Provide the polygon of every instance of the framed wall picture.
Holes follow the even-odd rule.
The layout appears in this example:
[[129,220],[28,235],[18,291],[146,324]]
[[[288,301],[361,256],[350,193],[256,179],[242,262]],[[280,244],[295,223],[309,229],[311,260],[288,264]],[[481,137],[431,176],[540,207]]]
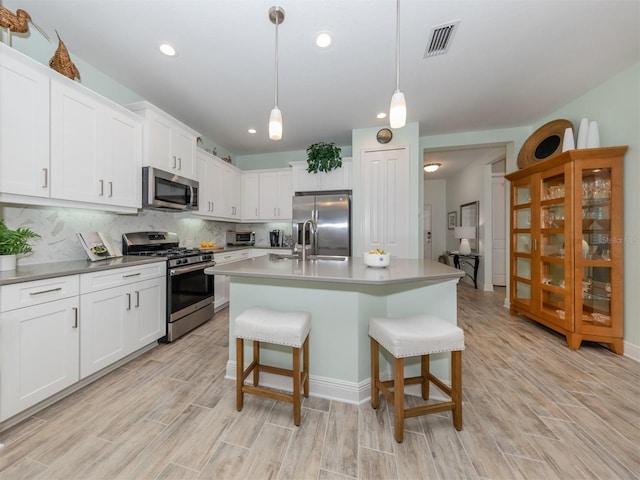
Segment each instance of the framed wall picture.
[[447,220],[448,230],[453,230],[456,225],[457,219],[457,212],[455,211],[451,211],[453,212],[449,212],[447,216]]
[[478,234],[479,212],[479,202],[475,201],[460,206],[460,226],[470,226],[475,227],[476,235],[475,233],[475,238],[469,240],[472,252],[478,253]]

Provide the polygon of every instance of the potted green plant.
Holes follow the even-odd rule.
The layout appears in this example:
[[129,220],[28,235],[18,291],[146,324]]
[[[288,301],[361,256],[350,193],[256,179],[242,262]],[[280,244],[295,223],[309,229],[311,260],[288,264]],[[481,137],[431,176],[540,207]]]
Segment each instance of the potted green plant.
[[308,158],[307,159],[308,166],[307,170],[309,173],[328,172],[334,169],[342,166],[341,153],[341,149],[333,143],[318,142],[311,145],[306,150]]
[[15,230],[9,229],[5,224],[3,220],[0,220],[0,271],[14,270],[16,267],[16,255],[28,253],[32,251],[32,246],[27,242],[31,239],[40,237],[40,235],[25,227],[21,227]]

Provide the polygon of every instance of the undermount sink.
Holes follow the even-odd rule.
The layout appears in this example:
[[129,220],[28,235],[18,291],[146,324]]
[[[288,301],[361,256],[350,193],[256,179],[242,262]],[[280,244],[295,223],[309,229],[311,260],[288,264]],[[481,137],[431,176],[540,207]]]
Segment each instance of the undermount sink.
[[[306,259],[309,261],[328,260],[333,261],[345,261],[347,257],[341,256],[317,255],[308,255]],[[270,259],[275,260],[286,260],[284,259],[293,260],[301,260],[301,256],[298,254],[279,254],[271,253],[269,255]]]

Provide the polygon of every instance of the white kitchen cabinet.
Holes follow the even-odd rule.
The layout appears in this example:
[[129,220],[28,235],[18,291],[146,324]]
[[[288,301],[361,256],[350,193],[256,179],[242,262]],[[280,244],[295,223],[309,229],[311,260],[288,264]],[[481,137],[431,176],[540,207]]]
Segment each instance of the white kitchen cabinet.
[[108,366],[116,361],[157,340],[166,334],[166,263],[160,262],[136,267],[130,267],[81,275],[80,282],[82,319],[80,345],[80,378],[84,378]]
[[51,79],[51,197],[65,200],[137,208],[141,206],[141,166],[142,124],[136,116],[115,105],[109,105],[106,100],[66,79]]
[[79,377],[79,284],[78,275],[0,286],[0,421],[3,421],[59,392],[78,381]]
[[198,164],[199,198],[199,210],[195,215],[208,217],[223,220],[240,220],[242,213],[242,174],[240,170],[215,156],[199,149],[197,155]]
[[[230,280],[228,276],[224,275],[214,275],[214,309],[217,311],[227,305],[229,301],[229,288]],[[251,249],[245,249],[220,252],[214,254],[214,259],[217,265],[235,262],[251,258]]]
[[223,204],[226,200],[226,205],[223,217],[229,219],[233,219],[240,220],[242,213],[242,174],[240,170],[233,166],[228,164],[224,164],[222,170],[222,198]]
[[0,44],[0,193],[45,197],[49,196],[49,74],[48,69],[6,45]]
[[290,162],[293,177],[292,182],[293,192],[314,191],[347,190],[352,190],[352,162],[350,157],[342,159],[342,167],[329,172],[307,173],[307,161],[297,162]]
[[246,221],[259,221],[261,217],[260,192],[261,184],[260,182],[261,174],[257,172],[244,172],[242,175],[242,200],[243,212],[242,219]]
[[292,177],[291,168],[243,172],[243,195],[242,200],[244,221],[275,221],[290,220],[292,216]]
[[144,128],[143,165],[156,167],[162,170],[191,179],[197,180],[196,144],[199,134],[148,102],[144,101],[128,105],[129,109],[135,112],[144,119]]
[[372,249],[383,249],[396,257],[405,258],[410,257],[410,225],[409,221],[410,203],[410,173],[408,147],[383,150],[363,151],[361,165],[362,193],[360,200],[362,207],[362,246],[365,251]]

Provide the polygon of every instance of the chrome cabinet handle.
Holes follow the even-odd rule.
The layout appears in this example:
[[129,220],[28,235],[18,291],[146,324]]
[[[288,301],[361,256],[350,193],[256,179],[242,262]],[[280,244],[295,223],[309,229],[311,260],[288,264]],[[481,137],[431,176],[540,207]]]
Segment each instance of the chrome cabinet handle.
[[100,186],[100,191],[99,196],[103,196],[104,192],[104,182],[101,178],[101,180],[99,180]]
[[139,291],[135,291],[136,296],[136,300],[135,307],[138,308],[139,308],[140,304],[140,295]]
[[113,182],[111,181],[108,182],[109,186],[109,197],[112,197],[113,195]]
[[128,274],[121,276],[124,278],[128,278],[138,276],[142,275],[141,274],[141,272],[137,272],[137,273]]
[[73,307],[74,313],[74,324],[72,328],[77,329],[78,327],[78,309],[77,307]]
[[48,168],[44,168],[42,169],[44,176],[44,183],[42,187],[43,188],[48,188]]
[[181,157],[179,157],[178,160],[178,170],[181,170],[182,164]]
[[48,293],[50,293],[63,290],[62,289],[62,287],[57,287],[59,288],[55,288],[41,291],[35,292],[30,292],[29,295],[33,296]]
[[176,160],[176,156],[172,156],[173,163],[172,168],[176,168],[177,163]]
[[126,310],[130,310],[131,308],[131,294],[129,293],[127,293],[127,306]]

